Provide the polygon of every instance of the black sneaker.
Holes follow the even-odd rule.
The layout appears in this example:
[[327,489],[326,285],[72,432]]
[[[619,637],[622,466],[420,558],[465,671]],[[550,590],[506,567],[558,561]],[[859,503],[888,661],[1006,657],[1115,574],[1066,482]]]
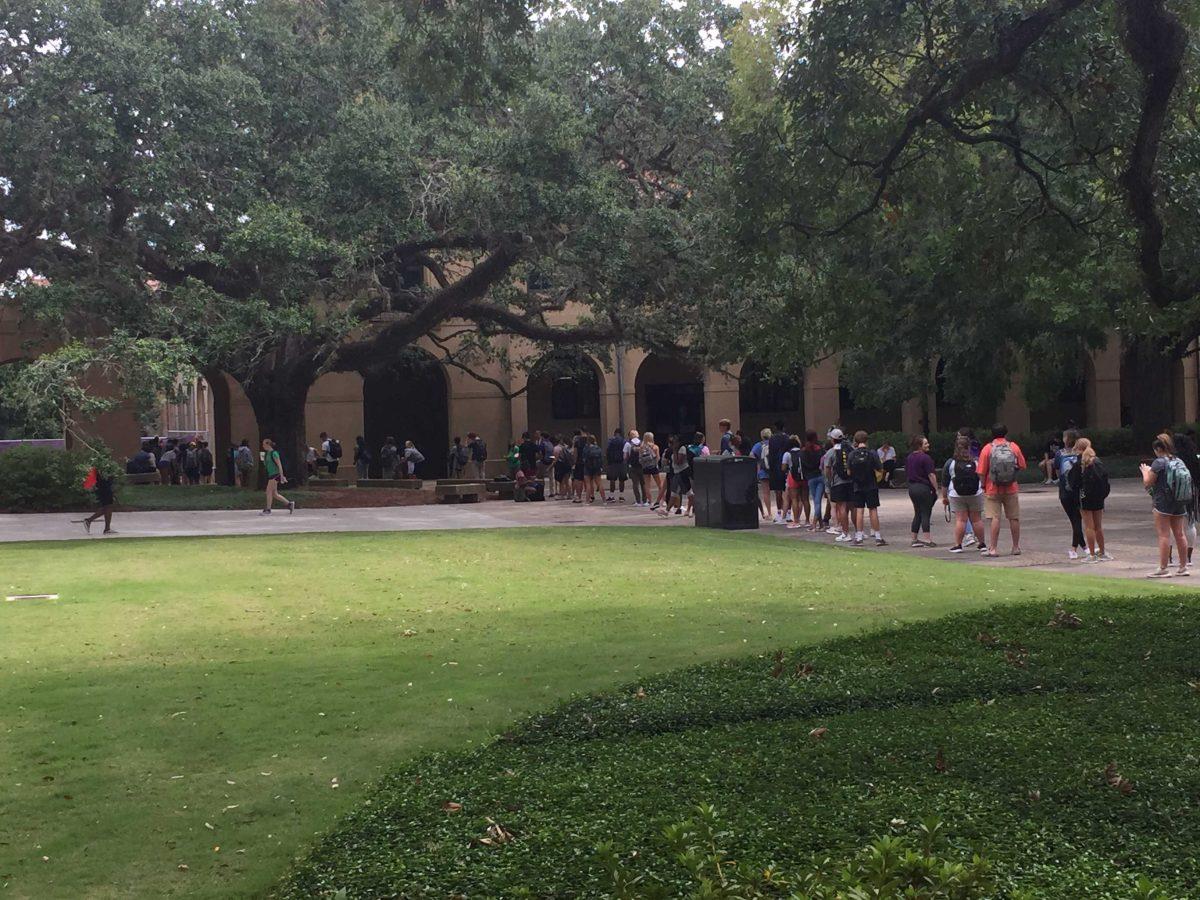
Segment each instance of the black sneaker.
[[949,553],[960,553],[964,552],[962,545],[955,545],[949,549]]
[[877,537],[875,540],[875,545],[878,547],[887,546],[888,542],[882,537]]

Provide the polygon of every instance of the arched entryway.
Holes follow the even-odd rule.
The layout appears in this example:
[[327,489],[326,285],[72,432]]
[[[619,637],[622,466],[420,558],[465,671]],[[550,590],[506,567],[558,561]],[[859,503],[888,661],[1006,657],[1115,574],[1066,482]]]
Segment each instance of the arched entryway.
[[1085,356],[1081,356],[1077,366],[1059,378],[1049,394],[1040,402],[1030,405],[1030,429],[1035,433],[1055,431],[1072,427],[1082,428],[1088,426],[1087,384],[1089,380],[1087,370],[1091,363]]
[[902,431],[903,414],[902,404],[874,405],[866,401],[858,402],[848,387],[840,386],[839,391],[841,423],[844,429],[851,433],[862,429],[868,432],[883,431]]
[[776,422],[783,422],[786,429],[791,433],[803,434],[805,419],[803,401],[803,371],[799,370],[782,377],[769,377],[763,366],[752,360],[747,360],[742,366],[739,382],[739,419],[737,426],[747,435],[756,439],[763,428],[770,427],[774,430]]
[[[418,348],[406,348],[388,367],[365,374],[363,382],[363,409],[364,437],[374,457],[372,476],[379,476],[379,449],[390,435],[402,449],[409,439],[426,458],[420,474],[429,477],[445,476],[449,441],[448,391],[446,375],[441,365],[428,353]],[[353,447],[344,441],[344,452],[349,460]]]
[[652,431],[660,445],[665,445],[666,438],[671,434],[689,435],[703,430],[705,421],[703,372],[695,365],[687,361],[651,354],[639,366],[635,380],[637,422],[639,429]]
[[594,362],[585,355],[563,351],[553,351],[540,358],[530,371],[526,396],[529,431],[538,430],[551,435],[571,434],[576,429],[600,435],[601,427],[600,372]]

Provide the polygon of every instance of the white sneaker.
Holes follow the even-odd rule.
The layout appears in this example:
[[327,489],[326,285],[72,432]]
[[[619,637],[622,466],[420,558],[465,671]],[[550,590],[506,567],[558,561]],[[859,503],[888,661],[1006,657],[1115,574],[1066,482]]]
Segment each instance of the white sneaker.
[[825,530],[827,534],[836,535],[840,535],[842,532],[837,527],[830,526]]
[[968,532],[964,537],[962,546],[970,546],[976,544],[976,539],[974,535]]
[[1079,559],[1079,555],[1077,551],[1072,547],[1068,552],[1068,558],[1071,560],[1075,560]]
[[782,516],[778,513],[775,513],[773,519],[773,524],[782,524],[783,520]]
[[1112,556],[1106,552],[1102,554],[1095,557],[1095,562],[1110,562],[1116,559]]
[[785,520],[790,524],[793,520],[793,514],[789,511],[786,515]]
[[835,542],[849,542],[853,540],[849,534],[839,533],[837,537],[835,538]]

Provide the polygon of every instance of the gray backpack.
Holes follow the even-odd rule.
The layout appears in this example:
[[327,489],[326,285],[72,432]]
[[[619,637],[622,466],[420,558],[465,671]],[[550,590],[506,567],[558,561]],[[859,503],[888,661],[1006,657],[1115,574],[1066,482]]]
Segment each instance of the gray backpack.
[[1017,459],[1011,445],[1006,441],[992,445],[988,475],[991,482],[999,486],[1005,486],[1015,483],[1017,476]]

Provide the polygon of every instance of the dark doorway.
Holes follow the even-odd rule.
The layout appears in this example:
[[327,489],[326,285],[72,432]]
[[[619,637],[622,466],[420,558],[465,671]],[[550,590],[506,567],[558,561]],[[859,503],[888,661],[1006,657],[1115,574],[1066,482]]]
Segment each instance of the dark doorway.
[[[414,348],[406,351],[389,367],[364,376],[363,392],[364,436],[374,460],[371,473],[374,478],[380,476],[379,451],[388,436],[394,437],[402,451],[406,441],[412,441],[426,459],[417,473],[424,477],[443,477],[446,473],[446,458],[450,441],[446,376],[440,364],[423,351]],[[352,448],[347,444],[345,451],[348,456]]]
[[675,434],[689,437],[697,431],[704,431],[704,389],[702,383],[646,385],[647,423],[660,442],[668,435]]

